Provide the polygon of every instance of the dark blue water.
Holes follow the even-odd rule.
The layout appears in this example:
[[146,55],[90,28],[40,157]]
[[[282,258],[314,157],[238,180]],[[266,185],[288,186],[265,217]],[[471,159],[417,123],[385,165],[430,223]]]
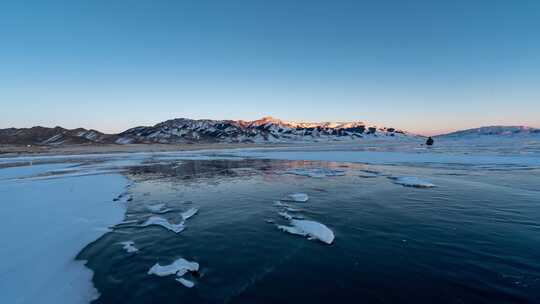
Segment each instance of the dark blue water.
[[[241,160],[237,161],[185,161],[181,164],[163,164],[135,169],[128,175],[135,183],[128,191],[134,198],[128,205],[126,219],[142,223],[151,215],[145,206],[165,202],[173,211],[161,216],[176,221],[181,212],[193,207],[199,208],[199,213],[187,221],[185,230],[177,234],[159,227],[121,226],[85,248],[79,255],[95,273],[94,284],[102,295],[95,303],[428,303],[540,303],[540,170],[536,168],[475,166],[372,166],[344,163]],[[273,202],[292,192],[305,192],[311,197],[307,203],[294,203],[304,218],[324,223],[336,234],[332,245],[279,231],[275,224],[286,224]],[[154,263],[169,264],[179,257],[198,262],[201,267],[199,272],[185,275],[197,285],[190,290],[174,280],[174,276],[159,277],[146,274]],[[345,176],[319,178],[283,174],[287,169],[307,167],[344,170]],[[426,189],[406,187],[395,184],[387,176],[412,175],[428,180],[438,187]],[[118,242],[133,240],[140,251],[134,254],[126,253]]]

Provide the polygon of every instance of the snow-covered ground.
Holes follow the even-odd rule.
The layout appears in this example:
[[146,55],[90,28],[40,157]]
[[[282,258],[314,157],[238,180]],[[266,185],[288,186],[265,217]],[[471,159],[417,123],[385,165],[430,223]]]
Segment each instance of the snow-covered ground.
[[65,169],[72,164],[56,164],[25,167],[17,167],[0,170],[0,195],[0,239],[4,242],[0,249],[0,303],[20,304],[51,303],[87,303],[98,297],[98,291],[92,285],[92,272],[84,266],[84,261],[74,260],[80,250],[106,232],[108,227],[122,221],[124,214],[123,206],[110,200],[128,183],[121,175],[98,175],[36,180],[25,180],[11,179],[54,170]]

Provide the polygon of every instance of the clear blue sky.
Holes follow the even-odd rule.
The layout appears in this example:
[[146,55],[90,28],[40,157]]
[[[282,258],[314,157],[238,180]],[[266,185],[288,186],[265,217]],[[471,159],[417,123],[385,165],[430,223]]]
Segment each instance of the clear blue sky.
[[153,124],[174,117],[225,119],[253,119],[268,115],[288,120],[317,121],[335,120],[340,121],[361,120],[427,134],[491,124],[520,124],[540,127],[540,1],[535,0],[373,1],[295,1],[291,0],[245,1],[127,1],[105,0],[83,1],[21,1],[0,2],[0,127],[26,127],[35,125],[95,128],[107,132],[116,132],[133,126]]

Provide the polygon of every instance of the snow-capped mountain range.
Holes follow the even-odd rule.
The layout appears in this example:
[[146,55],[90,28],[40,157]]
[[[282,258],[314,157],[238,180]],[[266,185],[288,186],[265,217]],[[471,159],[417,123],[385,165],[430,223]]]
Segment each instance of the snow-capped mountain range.
[[536,135],[540,136],[540,129],[523,126],[488,126],[484,127],[462,130],[437,136],[441,138],[467,138],[484,137],[495,136],[502,137],[525,136]]
[[343,140],[359,139],[365,136],[405,136],[405,132],[391,128],[382,128],[374,126],[368,126],[364,123],[360,122],[336,123],[329,122],[319,123],[307,123],[287,122],[270,117],[265,117],[256,121],[228,120],[196,120],[181,118],[166,121],[151,127],[138,127],[127,130],[119,134],[116,143],[122,144],[131,143],[150,143],[154,142],[161,143],[194,142],[203,141],[210,142],[214,141],[229,142],[273,142]]
[[59,127],[51,128],[38,127],[15,129],[17,128],[0,129],[0,144],[51,145],[74,144],[122,144],[145,143],[183,143],[206,142],[255,143],[278,142],[291,142],[344,141],[357,140],[368,137],[406,137],[411,135],[399,129],[373,126],[362,122],[326,122],[318,123],[288,122],[270,117],[266,117],[252,121],[234,120],[214,120],[202,119],[198,120],[183,118],[179,118],[165,121],[152,126],[143,126],[132,128],[118,134],[106,134],[93,130],[87,130],[82,128],[70,130]]
[[[387,139],[392,140],[402,138],[414,139],[423,137],[390,127],[379,127],[358,121],[354,122],[323,122],[319,123],[291,122],[284,121],[270,117],[265,117],[254,121],[232,120],[216,120],[179,118],[165,121],[152,126],[143,126],[132,128],[117,134],[105,134],[95,130],[89,130],[81,128],[71,130],[60,127],[49,128],[43,127],[0,129],[0,145],[62,145],[85,144],[116,144],[161,143],[165,144],[178,143],[216,142],[237,143],[281,143],[306,142],[360,141],[371,138]],[[460,131],[437,136],[437,138],[460,139],[468,139],[492,137],[536,136],[540,137],[540,129],[518,126],[492,126]]]

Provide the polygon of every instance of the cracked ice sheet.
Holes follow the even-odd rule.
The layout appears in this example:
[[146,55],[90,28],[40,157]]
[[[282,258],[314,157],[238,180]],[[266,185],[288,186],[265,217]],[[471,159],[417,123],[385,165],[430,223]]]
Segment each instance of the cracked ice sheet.
[[[127,180],[120,175],[105,175],[33,181],[27,180],[13,180],[0,182],[0,190],[3,204],[0,204],[0,238],[6,242],[0,249],[0,303],[21,304],[78,303],[88,303],[100,296],[92,284],[93,272],[84,266],[84,261],[74,261],[77,254],[88,244],[100,237],[104,232],[104,228],[121,222],[125,211],[121,205],[112,203],[111,199],[127,184]],[[21,167],[22,172],[28,169]]]

